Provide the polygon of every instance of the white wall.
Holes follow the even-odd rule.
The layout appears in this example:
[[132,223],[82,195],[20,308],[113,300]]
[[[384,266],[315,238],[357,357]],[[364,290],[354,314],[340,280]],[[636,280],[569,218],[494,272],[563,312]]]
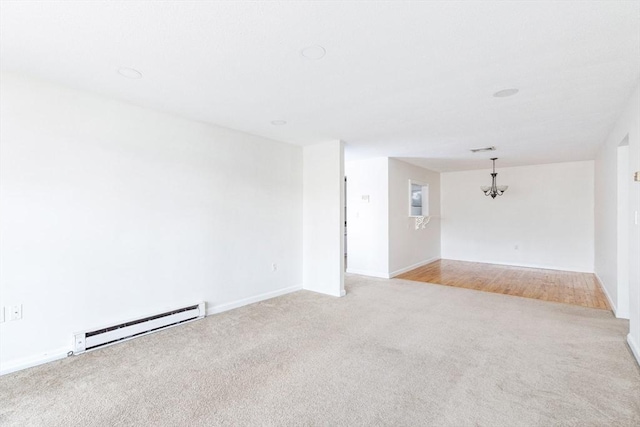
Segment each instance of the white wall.
[[621,136],[620,140],[613,142],[607,142],[599,151],[595,161],[595,202],[594,219],[595,223],[594,236],[594,271],[602,284],[605,292],[614,311],[617,312],[618,298],[618,230],[617,226],[618,214],[618,167],[617,163],[618,155],[617,149],[619,144],[626,135]]
[[629,193],[631,181],[631,175],[629,171],[629,153],[628,138],[625,138],[621,146],[617,147],[617,248],[617,279],[616,300],[613,307],[617,317],[629,319],[629,230],[630,224],[629,217],[630,213],[629,202]]
[[[347,211],[348,245],[348,272],[377,277],[389,278],[440,258],[440,174],[399,160],[385,157],[348,162],[346,166],[348,191]],[[415,218],[409,218],[409,179],[429,187],[429,200],[431,220],[424,229],[415,230]]]
[[[389,159],[389,273],[390,277],[397,275],[440,258],[441,243],[440,216],[440,174],[396,159]],[[424,229],[415,230],[415,218],[409,218],[409,180],[429,186],[429,213],[431,219]]]
[[[0,251],[1,258],[0,307],[23,303],[23,320],[0,324],[0,368],[5,371],[62,354],[71,349],[71,333],[205,299],[210,312],[298,288],[302,285],[302,151],[299,147],[193,121],[10,74],[1,75],[1,156],[0,201],[2,212]],[[271,272],[271,263],[278,263],[277,271]]]
[[505,195],[493,199],[484,195],[480,189],[480,185],[491,185],[490,169],[441,174],[442,210],[442,258],[460,260],[586,272],[593,272],[594,206],[594,161],[573,162],[520,167],[502,168],[497,160],[498,184],[510,186]]
[[303,154],[303,288],[309,290],[339,297],[344,295],[344,154],[343,143],[338,140],[304,147]]
[[636,218],[640,209],[640,183],[631,181],[633,172],[640,171],[640,86],[635,89],[629,100],[627,107],[597,154],[595,173],[596,182],[595,191],[595,271],[614,303],[618,302],[617,251],[617,231],[618,209],[616,188],[617,180],[617,156],[619,144],[628,136],[629,154],[628,181],[629,193],[627,223],[629,232],[628,239],[629,272],[628,276],[630,332],[627,340],[640,364],[640,227],[637,223]]
[[345,165],[347,180],[347,272],[383,278],[389,277],[389,193],[388,182],[389,158],[383,157],[372,159],[348,162]]

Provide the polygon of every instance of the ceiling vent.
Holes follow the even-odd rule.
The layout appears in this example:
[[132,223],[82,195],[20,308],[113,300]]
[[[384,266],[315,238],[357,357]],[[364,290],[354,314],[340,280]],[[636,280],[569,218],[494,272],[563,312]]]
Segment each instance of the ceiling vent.
[[494,151],[496,150],[495,146],[491,146],[489,147],[479,148],[471,149],[470,151],[474,153],[481,152]]

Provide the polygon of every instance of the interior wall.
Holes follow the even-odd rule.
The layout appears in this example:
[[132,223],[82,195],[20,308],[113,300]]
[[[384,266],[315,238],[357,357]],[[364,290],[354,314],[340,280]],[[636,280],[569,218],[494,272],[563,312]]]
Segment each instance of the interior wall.
[[0,307],[23,304],[23,320],[1,323],[0,362],[3,371],[69,352],[73,333],[204,300],[210,312],[301,288],[302,282],[302,148],[189,120],[5,72],[1,76],[0,201],[2,212],[0,251]]
[[348,162],[345,165],[347,180],[347,271],[352,273],[384,278],[388,277],[389,269],[389,189],[388,185],[389,167],[389,158],[384,157]]
[[484,195],[480,189],[480,185],[491,185],[491,169],[446,173],[441,174],[442,214],[442,258],[449,259],[587,272],[594,272],[594,161],[586,161],[518,167],[501,168],[499,159],[496,166],[498,185],[509,185],[506,193],[493,199]]
[[629,221],[628,220],[630,214],[629,203],[629,195],[631,180],[631,175],[629,172],[629,154],[628,137],[626,137],[617,149],[617,256],[617,286],[615,312],[617,317],[628,319],[629,315]]
[[599,150],[595,162],[595,202],[594,221],[595,225],[594,234],[594,272],[600,281],[614,312],[618,313],[618,234],[618,180],[617,147],[626,134],[621,136],[621,139],[613,143],[609,141]]
[[[440,215],[440,173],[432,171],[395,159],[389,159],[389,276],[392,277],[440,258],[441,244]],[[415,218],[409,218],[409,180],[429,186],[429,213],[431,219],[424,229],[415,230]]]
[[339,297],[344,295],[344,205],[344,152],[343,143],[338,140],[303,147],[303,285],[304,289]]
[[617,229],[618,209],[616,188],[617,174],[617,161],[618,145],[628,137],[629,154],[628,183],[629,190],[627,223],[628,227],[628,246],[629,268],[628,276],[630,332],[628,338],[629,344],[640,364],[640,227],[637,222],[640,209],[640,183],[632,180],[633,173],[640,170],[640,86],[637,86],[630,98],[625,110],[597,154],[595,173],[596,182],[595,193],[595,270],[610,298],[616,304],[618,283],[617,270]]

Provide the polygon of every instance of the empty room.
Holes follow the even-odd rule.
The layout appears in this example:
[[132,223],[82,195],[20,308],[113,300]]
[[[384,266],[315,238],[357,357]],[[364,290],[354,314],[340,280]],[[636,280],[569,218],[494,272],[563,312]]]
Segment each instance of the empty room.
[[0,0],[0,425],[5,426],[545,426],[640,426],[640,1],[22,1]]

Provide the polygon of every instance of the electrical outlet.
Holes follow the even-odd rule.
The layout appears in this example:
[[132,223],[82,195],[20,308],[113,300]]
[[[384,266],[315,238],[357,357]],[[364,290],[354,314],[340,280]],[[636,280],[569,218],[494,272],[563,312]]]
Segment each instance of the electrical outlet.
[[11,307],[11,310],[9,314],[10,317],[9,320],[13,321],[22,319],[22,306],[20,303],[19,305],[15,305]]
[[271,267],[272,272],[273,272],[277,271],[278,267],[277,263],[273,263],[272,262]]

